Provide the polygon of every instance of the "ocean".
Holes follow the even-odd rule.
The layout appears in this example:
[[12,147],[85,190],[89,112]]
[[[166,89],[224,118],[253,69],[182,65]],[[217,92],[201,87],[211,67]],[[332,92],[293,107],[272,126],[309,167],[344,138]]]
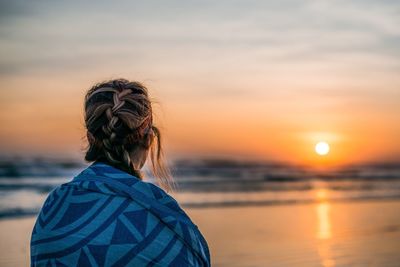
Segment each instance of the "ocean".
[[[283,163],[261,162],[247,162],[225,159],[200,159],[196,160],[176,160],[171,167],[177,187],[175,191],[171,193],[183,207],[200,208],[239,206],[278,205],[308,203],[326,201],[332,202],[347,201],[381,200],[400,199],[400,163],[374,163],[354,165],[326,170],[317,170],[303,166],[296,166]],[[72,159],[27,158],[20,158],[10,157],[0,159],[0,218],[18,217],[37,214],[49,192],[58,185],[69,181],[89,164]],[[150,182],[154,181],[146,168],[146,172]]]

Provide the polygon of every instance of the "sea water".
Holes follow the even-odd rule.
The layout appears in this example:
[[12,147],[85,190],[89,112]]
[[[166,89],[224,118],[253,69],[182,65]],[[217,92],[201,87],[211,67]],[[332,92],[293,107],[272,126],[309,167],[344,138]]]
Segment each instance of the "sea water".
[[[355,165],[321,171],[301,166],[295,166],[283,163],[253,162],[244,162],[222,159],[201,159],[197,160],[185,160],[177,161],[171,166],[176,184],[176,189],[172,194],[183,207],[199,208],[214,207],[268,205],[292,204],[325,201],[361,201],[373,199],[383,200],[388,199],[400,199],[400,164],[393,163],[381,164],[365,164]],[[0,163],[0,218],[20,216],[37,214],[49,192],[58,185],[69,181],[88,165],[80,161],[72,160],[56,160],[40,158],[27,158],[23,159],[3,158]],[[146,169],[150,182],[155,182]]]

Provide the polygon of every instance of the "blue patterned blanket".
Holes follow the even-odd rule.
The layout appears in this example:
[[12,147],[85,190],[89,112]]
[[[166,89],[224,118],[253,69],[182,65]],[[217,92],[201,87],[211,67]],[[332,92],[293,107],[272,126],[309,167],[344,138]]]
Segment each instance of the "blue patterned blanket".
[[197,227],[179,206],[175,200],[160,188],[150,183],[145,182],[121,170],[102,162],[95,162],[80,173],[73,180],[58,187],[50,193],[41,210],[33,230],[31,240],[31,266],[172,266],[210,266],[210,256],[207,243]]

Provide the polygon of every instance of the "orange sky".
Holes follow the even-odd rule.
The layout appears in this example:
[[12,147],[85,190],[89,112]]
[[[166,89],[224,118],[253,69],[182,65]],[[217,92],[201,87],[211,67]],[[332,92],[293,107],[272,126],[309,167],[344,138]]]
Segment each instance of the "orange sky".
[[[374,160],[397,160],[400,155],[400,40],[399,19],[392,11],[394,3],[345,2],[344,6],[330,2],[319,3],[305,1],[301,6],[285,0],[279,5],[257,1],[248,4],[239,1],[236,6],[208,3],[201,6],[175,3],[168,7],[160,7],[152,3],[124,3],[118,9],[105,2],[95,8],[83,5],[79,10],[65,3],[56,5],[48,3],[41,6],[7,6],[9,11],[0,25],[1,78],[0,101],[0,145],[2,154],[52,154],[81,155],[84,133],[82,111],[84,93],[93,83],[110,78],[123,77],[142,81],[149,87],[151,95],[158,101],[156,121],[164,132],[167,154],[175,157],[203,155],[269,159],[311,164],[346,163]],[[323,158],[314,154],[314,144],[325,139],[331,146],[331,153]],[[130,16],[124,16],[126,10],[135,10]],[[368,11],[373,5],[374,13]]]

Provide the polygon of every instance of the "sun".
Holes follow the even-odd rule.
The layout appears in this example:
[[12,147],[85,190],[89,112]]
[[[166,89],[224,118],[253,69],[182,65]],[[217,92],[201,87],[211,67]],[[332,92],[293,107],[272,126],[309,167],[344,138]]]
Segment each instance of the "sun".
[[315,152],[319,155],[324,156],[322,155],[327,155],[329,153],[330,149],[330,147],[328,143],[324,141],[322,141],[318,142],[315,146]]

